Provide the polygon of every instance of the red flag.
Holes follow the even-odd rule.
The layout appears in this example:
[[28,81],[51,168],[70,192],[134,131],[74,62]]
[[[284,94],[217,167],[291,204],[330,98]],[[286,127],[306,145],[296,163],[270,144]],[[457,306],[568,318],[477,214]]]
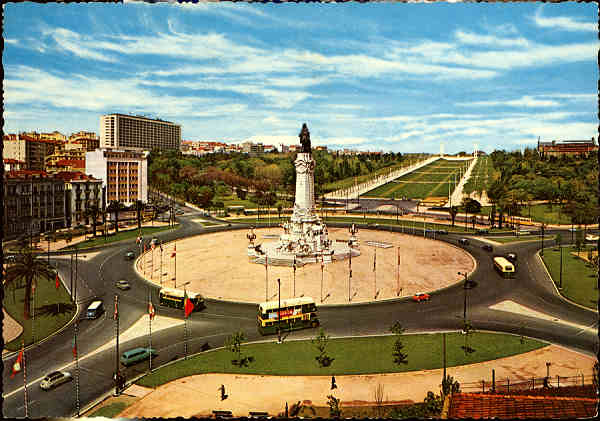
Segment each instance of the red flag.
[[175,257],[176,255],[176,245],[175,243],[173,253],[171,254],[171,258]]
[[147,246],[148,245],[144,244],[144,252],[148,251],[147,250]]
[[75,339],[76,338],[73,338],[72,345],[72,349],[73,357],[76,358],[77,356],[77,345]]
[[322,254],[321,256],[321,267],[322,271],[324,267],[324,259]]
[[117,320],[118,316],[118,302],[119,301],[115,300],[114,311],[114,320]]
[[60,289],[59,288],[60,283],[58,273],[56,273],[56,279],[55,283],[56,289]]
[[187,295],[187,292],[185,292],[184,299],[184,311],[186,319],[191,313],[192,313],[194,309],[194,305]]
[[398,248],[398,267],[400,264],[400,248]]
[[36,293],[35,292],[36,287],[36,283],[34,279],[32,283],[31,290],[32,294]]
[[155,316],[155,310],[153,306],[151,301],[149,301],[148,310],[150,320],[152,321]]
[[268,256],[265,256],[265,266],[267,269],[268,265]]
[[22,367],[23,355],[23,348],[22,348],[18,355],[17,359],[13,365],[12,370],[11,376],[10,376],[12,379],[17,372],[21,371]]

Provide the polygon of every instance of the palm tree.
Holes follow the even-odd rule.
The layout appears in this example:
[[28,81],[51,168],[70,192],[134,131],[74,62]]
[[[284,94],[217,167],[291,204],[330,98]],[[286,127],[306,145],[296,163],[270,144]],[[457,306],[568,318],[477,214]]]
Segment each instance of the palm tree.
[[141,213],[144,209],[144,203],[140,200],[136,200],[134,204],[134,208],[136,212],[137,217],[138,229],[139,230],[141,231]]
[[123,204],[120,202],[116,200],[111,200],[108,206],[107,207],[107,212],[112,213],[114,214],[115,222],[115,233],[118,233],[118,219],[119,213],[123,208]]
[[16,263],[10,267],[7,271],[5,283],[11,285],[15,288],[24,282],[25,289],[24,304],[24,317],[26,320],[30,318],[31,306],[31,298],[32,286],[36,278],[44,278],[50,281],[54,279],[56,272],[42,259],[36,256],[28,246],[20,250]]
[[93,230],[93,236],[96,237],[96,233],[97,221],[99,215],[100,215],[101,211],[97,204],[94,204],[90,206],[85,210],[85,214],[86,218],[91,218],[92,222]]

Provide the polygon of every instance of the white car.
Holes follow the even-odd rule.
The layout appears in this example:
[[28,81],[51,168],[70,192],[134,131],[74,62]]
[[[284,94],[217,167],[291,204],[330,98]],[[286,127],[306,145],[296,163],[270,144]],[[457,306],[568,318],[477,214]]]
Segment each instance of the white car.
[[40,388],[44,390],[50,390],[50,389],[72,380],[72,376],[69,372],[63,371],[56,371],[47,375],[40,383]]
[[591,234],[587,234],[585,237],[585,241],[598,241],[600,237],[600,236]]

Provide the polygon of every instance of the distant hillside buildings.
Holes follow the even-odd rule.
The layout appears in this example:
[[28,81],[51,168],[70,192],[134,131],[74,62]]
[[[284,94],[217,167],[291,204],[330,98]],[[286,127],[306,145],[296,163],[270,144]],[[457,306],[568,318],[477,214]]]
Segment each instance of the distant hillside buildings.
[[598,146],[593,137],[589,140],[564,140],[560,141],[554,140],[550,142],[540,142],[538,138],[537,150],[541,157],[550,156],[575,155],[581,155],[588,156],[589,154],[598,152]]

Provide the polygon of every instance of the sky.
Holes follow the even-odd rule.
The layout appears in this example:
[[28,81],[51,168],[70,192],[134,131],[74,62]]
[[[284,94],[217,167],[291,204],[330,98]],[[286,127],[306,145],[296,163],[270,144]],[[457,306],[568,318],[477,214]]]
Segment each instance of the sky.
[[100,115],[114,113],[144,115],[181,124],[183,140],[207,140],[237,143],[249,140],[269,144],[297,144],[302,123],[308,123],[313,145],[376,151],[438,153],[442,143],[446,153],[473,150],[475,144],[487,153],[497,149],[512,150],[556,139],[589,139],[598,136],[597,6],[591,3],[409,4],[399,3],[289,4],[204,3],[194,4],[129,2],[125,4],[61,4],[11,3],[4,5],[4,132],[28,131],[72,133],[81,130],[99,132]]

